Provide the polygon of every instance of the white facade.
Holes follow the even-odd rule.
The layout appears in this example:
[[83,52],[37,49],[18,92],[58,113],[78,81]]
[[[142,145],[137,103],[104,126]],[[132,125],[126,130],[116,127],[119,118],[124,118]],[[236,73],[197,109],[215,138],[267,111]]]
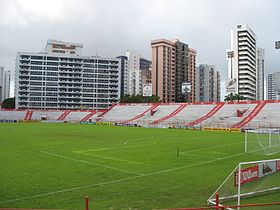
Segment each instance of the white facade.
[[252,30],[250,29],[248,25],[244,24],[240,24],[234,27],[236,28],[231,29],[231,49],[227,50],[228,70],[228,79],[230,80],[235,79],[237,83],[235,93],[244,96],[248,100],[256,100],[257,83],[256,56],[256,36]]
[[141,72],[140,67],[140,60],[141,56],[140,55],[130,51],[128,51],[126,52],[127,62],[127,70],[126,87],[125,94],[134,95],[141,94],[142,92]]
[[66,54],[46,53],[30,53],[18,52],[16,60],[15,83],[15,92],[16,108],[53,109],[80,109],[84,108],[93,109],[101,109],[108,108],[112,103],[117,103],[120,97],[120,68],[118,59],[110,58],[103,58],[95,56],[82,56]]
[[257,58],[256,77],[257,82],[256,97],[257,100],[264,100],[264,78],[265,80],[264,76],[265,70],[264,71],[265,65],[264,66],[265,54],[265,50],[261,48],[257,48]]
[[280,72],[276,72],[274,73],[268,74],[267,79],[267,99],[270,100],[280,100]]
[[2,102],[6,99],[9,98],[10,90],[10,73],[9,71],[5,71],[3,66],[0,66],[0,102]]
[[75,55],[82,55],[82,51],[83,45],[78,43],[66,42],[54,40],[49,39],[51,40],[48,40],[46,45],[45,48],[45,52],[50,54]]
[[220,100],[220,75],[218,71],[216,69],[214,65],[201,64],[196,69],[196,86],[195,84],[196,92],[196,96],[195,101],[198,102],[208,102],[210,101],[215,102],[219,102]]

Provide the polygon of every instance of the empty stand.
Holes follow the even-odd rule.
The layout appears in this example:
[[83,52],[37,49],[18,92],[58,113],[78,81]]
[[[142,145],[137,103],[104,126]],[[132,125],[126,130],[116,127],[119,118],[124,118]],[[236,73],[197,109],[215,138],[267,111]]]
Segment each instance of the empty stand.
[[32,118],[30,119],[35,120],[42,120],[40,119],[45,118],[47,120],[53,121],[57,121],[57,120],[64,112],[65,111],[55,110],[33,110]]
[[251,112],[257,105],[256,101],[252,103],[250,102],[239,102],[241,103],[233,102],[229,102],[224,104],[224,106],[213,115],[199,124],[204,127],[232,127],[233,125],[238,123],[248,116]]
[[160,104],[155,104],[151,106],[150,107],[150,108],[141,113],[133,118],[124,122],[124,123],[128,124],[126,123],[130,123],[132,122],[136,123],[136,121],[143,117],[148,113],[156,112],[156,110],[159,105]]
[[246,125],[245,126],[249,128],[280,128],[280,102],[278,101],[268,101],[256,116]]
[[262,101],[258,102],[258,105],[253,109],[251,113],[240,122],[232,126],[234,128],[240,128],[244,126],[248,123],[259,113],[266,103],[266,101]]
[[95,110],[93,111],[88,114],[83,118],[79,121],[81,122],[86,122],[90,120],[95,114],[96,116],[97,111]]
[[171,118],[168,119],[163,122],[162,123],[168,126],[183,126],[196,120],[204,116],[212,110],[215,106],[215,104],[211,103],[209,104],[192,104],[188,105],[182,109],[179,113]]
[[66,112],[65,110],[61,116],[58,116],[60,117],[56,120],[60,121],[63,121],[71,111],[72,110],[66,110]]
[[12,120],[16,121],[20,120],[24,120],[26,116],[26,111],[24,110],[1,110],[0,113],[0,120]]
[[152,105],[146,104],[121,104],[114,106],[111,110],[105,113],[102,118],[102,121],[121,122],[125,122],[127,123],[131,121],[131,120],[147,111]]
[[62,119],[63,121],[74,122],[79,122],[84,118],[90,113],[92,112],[90,112],[85,110],[81,110],[79,111],[72,111],[68,113],[64,119]]
[[168,115],[165,116],[152,122],[151,124],[156,124],[161,123],[166,120],[175,116],[187,106],[187,104],[183,104],[178,107],[178,108]]
[[[270,101],[248,102],[237,102],[215,103],[211,102],[199,104],[189,104],[185,103],[179,104],[158,104],[115,104],[108,111],[100,110],[97,111],[81,110],[10,110],[0,109],[0,121],[41,120],[44,119],[51,121],[85,122],[90,120],[99,120],[107,122],[133,123],[141,125],[157,125],[165,127],[170,126],[191,126],[198,125],[204,127],[214,127],[253,128],[280,128],[280,101]],[[98,116],[101,112],[102,114]]]
[[224,104],[225,103],[217,103],[215,107],[208,113],[204,116],[192,122],[187,124],[186,126],[193,126],[199,123],[200,123],[208,118],[212,116],[220,109],[221,109]]
[[166,104],[161,104],[157,106],[154,106],[151,110],[147,112],[140,118],[133,121],[135,123],[142,125],[146,125],[151,124],[151,123],[169,115],[173,112],[180,107],[180,104],[170,104],[172,105]]

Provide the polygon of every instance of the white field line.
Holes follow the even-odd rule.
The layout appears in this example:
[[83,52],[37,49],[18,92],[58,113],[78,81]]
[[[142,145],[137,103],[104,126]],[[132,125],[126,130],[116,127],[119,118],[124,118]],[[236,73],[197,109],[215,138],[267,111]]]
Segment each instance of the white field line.
[[123,149],[130,148],[139,147],[146,146],[150,146],[155,144],[153,143],[151,144],[141,144],[133,145],[121,144],[121,146],[112,147],[96,148],[81,150],[83,149],[72,151],[75,152],[87,152],[102,151],[116,149],[125,148]]
[[237,154],[236,154],[228,156],[222,158],[218,158],[214,160],[211,160],[199,163],[187,165],[179,167],[163,170],[156,172],[130,177],[127,178],[114,180],[106,182],[93,184],[87,185],[61,190],[45,193],[29,196],[18,198],[13,199],[4,201],[1,201],[0,204],[4,203],[8,203],[18,201],[30,199],[38,198],[52,195],[69,192],[83,189],[101,186],[108,185],[125,181],[132,180],[139,178],[151,176],[161,174],[183,169],[193,167],[199,166],[211,163],[222,160],[228,159],[230,158],[240,156],[245,154],[243,153],[239,153]]
[[197,157],[206,158],[218,159],[218,157],[207,156],[201,155],[190,154],[182,153],[184,154],[179,153],[180,155],[189,156]]
[[221,145],[206,147],[204,147],[200,149],[191,150],[180,153],[182,154],[185,155],[183,154],[188,154],[194,152],[199,152],[204,150],[213,149],[221,147],[232,146],[232,145],[245,144],[242,142],[240,142],[238,143],[225,144]]
[[123,162],[136,165],[148,165],[140,162],[138,162],[130,161],[122,159],[110,157],[105,156],[95,155],[84,152],[80,152],[75,154],[80,154],[89,156],[98,158],[102,159],[106,159],[120,162]]
[[44,151],[39,151],[42,153],[52,156],[61,158],[73,161],[87,164],[94,165],[110,169],[118,171],[124,172],[135,175],[145,175],[140,173],[139,173],[126,170],[113,167],[104,165],[103,164],[99,164],[91,162],[78,159],[73,159],[75,158],[68,157],[61,155],[48,152]]

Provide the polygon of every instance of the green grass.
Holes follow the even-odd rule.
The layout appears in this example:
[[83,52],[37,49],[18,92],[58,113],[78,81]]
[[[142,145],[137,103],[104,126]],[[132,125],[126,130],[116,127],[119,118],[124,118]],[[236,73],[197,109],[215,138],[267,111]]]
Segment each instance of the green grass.
[[[278,158],[277,154],[269,156],[259,153],[244,154],[243,133],[193,131],[145,128],[100,126],[72,124],[29,124],[19,123],[17,124],[0,124],[0,208],[28,208],[69,209],[84,209],[84,199],[87,194],[90,199],[90,209],[98,210],[109,209],[157,209],[181,207],[206,206],[206,201],[239,162],[265,159]],[[275,194],[271,200],[278,198],[280,194]],[[178,146],[180,151],[178,158],[177,153]]]

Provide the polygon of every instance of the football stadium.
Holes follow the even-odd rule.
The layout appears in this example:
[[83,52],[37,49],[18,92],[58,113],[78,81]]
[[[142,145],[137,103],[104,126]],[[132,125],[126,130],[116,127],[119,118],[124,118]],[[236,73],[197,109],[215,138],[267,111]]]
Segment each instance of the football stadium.
[[22,209],[129,209],[133,210],[150,209],[280,209],[280,155],[280,101],[269,101],[189,103],[115,104],[107,110],[18,110],[1,109],[0,114],[1,123],[0,128],[0,162],[0,208],[5,209],[21,208]]

